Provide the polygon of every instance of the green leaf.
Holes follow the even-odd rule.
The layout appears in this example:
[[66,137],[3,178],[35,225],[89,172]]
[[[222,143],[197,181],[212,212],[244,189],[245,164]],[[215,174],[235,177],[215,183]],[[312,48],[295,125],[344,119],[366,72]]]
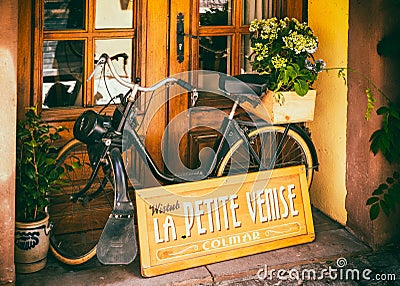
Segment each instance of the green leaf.
[[32,165],[28,165],[25,171],[25,174],[29,179],[34,180],[36,176],[35,177],[36,172],[33,166]]
[[385,106],[381,106],[383,107],[378,108],[376,112],[378,116],[379,115],[382,115],[388,113],[389,113],[389,108]]
[[377,202],[378,200],[379,202],[379,198],[377,197],[371,197],[367,200],[366,205],[371,205]]
[[394,179],[391,177],[387,177],[386,182],[389,184],[393,184],[394,183]]
[[391,116],[396,119],[399,120],[400,120],[400,115],[399,111],[395,106],[394,108],[391,104],[389,107],[389,111],[390,115]]
[[370,209],[370,219],[371,221],[375,220],[378,216],[380,212],[380,206],[377,202],[377,204],[372,205]]
[[372,194],[372,195],[377,196],[383,194],[383,190],[378,188],[379,189],[374,190]]
[[387,217],[390,215],[390,210],[387,204],[384,200],[381,200],[380,203],[381,208],[384,212]]
[[370,138],[370,149],[373,153],[375,156],[380,150],[387,159],[387,150],[390,149],[390,141],[388,138],[387,134],[381,129],[379,129],[372,134]]
[[301,96],[305,96],[307,93],[309,89],[309,87],[306,81],[297,79],[294,84],[294,88],[297,94]]
[[384,190],[388,189],[388,185],[384,183],[383,183],[379,185],[378,189],[380,189]]
[[84,165],[82,163],[78,161],[79,162],[73,162],[71,165],[73,169],[78,169],[82,167]]
[[392,185],[391,188],[388,189],[388,193],[390,193],[393,198],[398,202],[400,203],[400,183],[396,183]]
[[377,189],[373,191],[372,195],[376,196],[380,195],[384,193],[384,190],[388,189],[388,185],[383,183],[384,184],[380,184]]
[[374,105],[376,101],[372,93],[370,88],[369,87],[366,89],[367,101],[367,107],[365,115],[365,119],[368,120],[370,119],[371,113],[372,111],[375,107],[375,105]]
[[382,136],[383,130],[381,129],[377,129],[379,130],[374,131],[369,140],[370,141],[372,141],[377,138],[381,136]]
[[387,192],[389,193],[384,194],[384,198],[383,199],[389,209],[394,211],[396,207],[395,204],[395,200],[391,194],[391,193]]

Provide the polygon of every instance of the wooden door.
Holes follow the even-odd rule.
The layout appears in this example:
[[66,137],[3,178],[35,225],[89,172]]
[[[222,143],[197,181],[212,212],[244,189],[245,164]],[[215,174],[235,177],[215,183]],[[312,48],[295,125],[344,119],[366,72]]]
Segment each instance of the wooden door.
[[[184,61],[177,61],[177,47],[176,43],[177,35],[177,17],[180,12],[184,15],[184,33],[190,34],[191,5],[191,1],[166,0],[140,0],[138,10],[138,29],[139,49],[138,56],[139,72],[141,79],[141,84],[145,86],[149,86],[166,77],[189,70],[192,68],[191,58],[191,41],[193,40],[188,37],[184,37]],[[165,130],[168,123],[178,114],[187,108],[188,101],[187,94],[183,94],[166,102],[166,104],[161,104],[166,100],[161,96],[152,98],[160,107],[157,111],[150,115],[148,127],[144,132],[145,142],[146,147],[160,170],[165,171],[165,166],[162,151],[162,147],[169,148],[168,146],[180,146],[183,158],[186,154],[187,139],[185,137],[179,145],[178,135],[173,134],[181,132],[173,128],[166,135]],[[143,184],[146,186],[155,185],[156,183],[150,174],[144,174]]]

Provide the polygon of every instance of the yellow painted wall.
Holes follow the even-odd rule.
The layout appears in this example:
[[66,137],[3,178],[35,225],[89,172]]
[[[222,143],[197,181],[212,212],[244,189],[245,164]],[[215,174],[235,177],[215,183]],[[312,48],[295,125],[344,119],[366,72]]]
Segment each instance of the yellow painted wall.
[[[347,220],[347,213],[345,208],[346,188],[345,180],[346,176],[346,135],[347,113],[347,87],[342,80],[337,77],[337,71],[332,71],[328,73],[323,72],[315,85],[317,92],[315,120],[309,124],[312,134],[312,139],[316,146],[320,164],[319,172],[315,172],[315,176],[310,192],[313,205],[338,222],[345,225]],[[315,33],[319,38],[319,48],[316,55],[316,59],[321,58],[327,63],[327,67],[346,67],[348,54],[348,22],[349,8],[347,0],[308,0],[309,10],[308,21]]]

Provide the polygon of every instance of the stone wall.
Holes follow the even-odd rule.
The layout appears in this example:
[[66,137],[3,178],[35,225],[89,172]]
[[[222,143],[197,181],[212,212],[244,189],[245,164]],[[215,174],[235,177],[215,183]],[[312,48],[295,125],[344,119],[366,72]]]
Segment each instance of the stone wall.
[[[368,83],[356,73],[349,73],[348,77],[349,87],[348,99],[347,148],[347,189],[346,208],[348,212],[348,226],[356,235],[375,247],[394,240],[400,234],[400,224],[399,215],[393,215],[388,219],[382,214],[376,221],[371,222],[369,218],[369,208],[365,204],[372,191],[385,181],[387,176],[392,174],[395,166],[390,166],[381,155],[374,156],[369,149],[369,139],[372,133],[381,126],[381,119],[373,112],[370,121],[363,120],[367,104],[365,92]],[[377,52],[377,44],[384,36],[400,29],[400,5],[394,0],[362,1],[351,0],[350,4],[349,31],[349,67],[357,70],[370,79],[389,96],[396,100],[400,100],[399,93],[400,84],[398,70],[400,66],[400,47],[395,56],[391,58],[379,56]],[[375,90],[377,100],[376,107],[385,102]]]
[[14,232],[15,168],[16,128],[17,84],[17,58],[18,16],[18,1],[10,0],[2,0],[0,3],[0,10],[2,13],[0,20],[1,31],[0,36],[0,107],[0,175],[0,243],[0,284],[15,281],[14,252]]

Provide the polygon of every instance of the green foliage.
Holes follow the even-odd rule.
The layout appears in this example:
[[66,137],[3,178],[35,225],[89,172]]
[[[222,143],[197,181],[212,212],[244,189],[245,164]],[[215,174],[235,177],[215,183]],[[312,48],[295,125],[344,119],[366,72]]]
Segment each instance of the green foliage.
[[366,89],[367,101],[367,107],[365,115],[365,119],[368,120],[370,119],[371,113],[374,108],[374,105],[376,101],[370,88],[369,87]]
[[43,121],[38,113],[37,107],[30,107],[25,115],[26,119],[18,122],[17,129],[17,161],[16,188],[16,216],[18,221],[24,221],[29,222],[39,220],[39,214],[43,212],[48,203],[46,196],[47,191],[52,190],[59,190],[60,186],[64,183],[63,177],[64,171],[63,167],[55,168],[56,158],[58,149],[53,142],[61,138],[60,132],[66,129],[62,127],[53,127]]
[[250,27],[251,46],[252,52],[249,57],[252,69],[260,73],[269,75],[268,88],[273,91],[290,91],[294,90],[299,96],[304,96],[317,78],[319,72],[325,68],[325,63],[321,60],[314,61],[312,54],[318,49],[318,40],[309,26],[305,23],[301,23],[296,19],[283,18],[285,19],[270,18],[272,19],[252,20]]
[[378,115],[383,117],[382,123],[382,127],[373,133],[370,138],[370,149],[375,155],[379,152],[382,153],[389,163],[396,162],[400,162],[400,146],[399,148],[400,140],[400,114],[399,116],[400,109],[399,107],[390,102],[385,106],[380,107],[376,112]]
[[[370,149],[375,156],[380,151],[389,163],[400,163],[400,113],[400,108],[389,101],[388,104],[377,109],[376,114],[383,117],[382,123],[382,127],[374,132],[373,133],[370,138]],[[372,196],[368,199],[366,204],[371,206],[370,209],[370,219],[374,220],[378,217],[382,210],[385,215],[388,216],[396,210],[396,205],[400,203],[400,173],[395,171],[392,177],[388,177],[385,183],[380,184],[377,189],[372,192]]]
[[396,210],[396,205],[400,203],[400,172],[394,172],[392,177],[388,177],[385,183],[380,184],[377,189],[374,190],[371,197],[367,199],[366,205],[370,206],[370,219],[375,220],[379,215],[382,210],[385,215],[388,216]]
[[[367,81],[387,100],[387,104],[380,107],[376,110],[376,114],[382,117],[382,127],[374,131],[369,140],[370,144],[370,149],[376,156],[380,151],[382,154],[389,163],[400,163],[400,150],[399,146],[400,142],[400,107],[396,105],[378,88],[369,80]],[[368,198],[366,205],[370,206],[370,218],[373,222],[378,217],[382,210],[385,215],[388,216],[396,210],[396,205],[400,203],[400,186],[399,181],[400,175],[398,172],[394,172],[392,177],[388,177],[385,183],[380,184],[372,193],[372,196]],[[375,108],[376,101],[370,88],[366,88],[366,93],[368,102],[365,117],[369,121],[372,110]]]
[[[376,114],[382,117],[382,127],[373,132],[369,140],[371,152],[376,156],[380,151],[389,163],[400,163],[400,106],[393,103],[385,93],[368,78],[358,71],[350,68],[329,68],[325,71],[334,70],[338,70],[338,77],[343,78],[347,84],[346,71],[352,72],[357,74],[369,84],[366,89],[367,105],[364,119],[369,120],[372,112],[375,108],[376,100],[373,91],[377,92],[386,100],[387,104],[383,105],[376,110]],[[366,203],[370,208],[370,217],[372,221],[378,217],[382,210],[387,216],[395,210],[396,204],[400,204],[399,173],[394,172],[392,177],[388,177],[385,183],[380,184],[377,189],[372,192],[372,196],[368,198]]]
[[[369,140],[371,152],[376,156],[380,151],[382,154],[389,163],[400,163],[400,107],[392,102],[386,95],[369,80],[368,80],[381,95],[387,100],[387,104],[380,107],[376,110],[376,114],[382,117],[382,127],[373,132]],[[382,210],[385,215],[388,216],[396,210],[396,205],[400,203],[400,186],[399,181],[400,175],[398,172],[394,172],[392,177],[388,177],[385,183],[380,184],[377,189],[372,192],[372,196],[367,200],[366,204],[370,206],[370,219],[374,220],[378,217]],[[365,117],[368,121],[370,119],[370,115],[375,106],[376,101],[370,88],[366,88],[366,92],[368,102]]]
[[271,77],[270,89],[275,91],[288,90],[294,90],[298,95],[303,96],[307,93],[309,89],[310,83],[315,81],[317,75],[306,69],[301,69],[298,64],[292,64],[285,67],[286,68],[280,68],[278,72],[273,74],[272,76],[279,76],[276,80]]

